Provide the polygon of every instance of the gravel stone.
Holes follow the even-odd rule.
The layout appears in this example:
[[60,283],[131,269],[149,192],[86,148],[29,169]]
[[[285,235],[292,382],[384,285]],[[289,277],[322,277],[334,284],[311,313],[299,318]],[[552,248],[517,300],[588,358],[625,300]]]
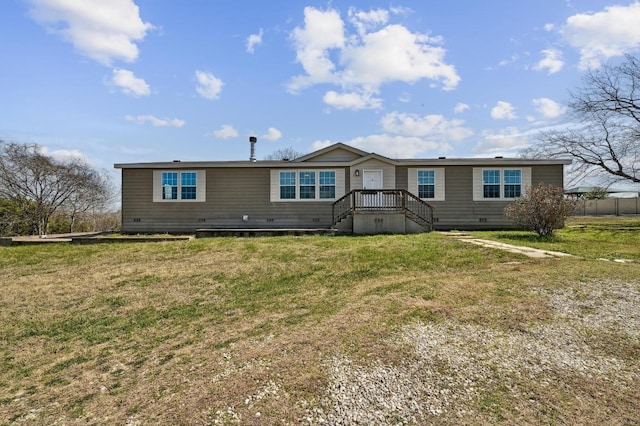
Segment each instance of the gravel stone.
[[393,338],[396,343],[411,346],[416,356],[398,365],[390,365],[377,361],[361,366],[345,356],[335,356],[327,361],[326,367],[330,382],[325,399],[308,412],[303,421],[308,424],[351,425],[400,425],[437,423],[445,419],[473,419],[478,407],[478,400],[485,390],[501,386],[525,404],[536,407],[537,401],[524,395],[517,385],[519,379],[534,380],[542,386],[556,386],[556,373],[563,371],[587,378],[605,379],[614,386],[627,387],[640,383],[640,367],[637,362],[602,354],[588,345],[588,336],[604,332],[622,334],[637,343],[640,338],[640,282],[627,283],[611,281],[583,281],[577,289],[534,290],[548,299],[556,314],[553,320],[540,324],[525,325],[523,330],[501,330],[449,320],[437,323],[418,323],[405,326]]

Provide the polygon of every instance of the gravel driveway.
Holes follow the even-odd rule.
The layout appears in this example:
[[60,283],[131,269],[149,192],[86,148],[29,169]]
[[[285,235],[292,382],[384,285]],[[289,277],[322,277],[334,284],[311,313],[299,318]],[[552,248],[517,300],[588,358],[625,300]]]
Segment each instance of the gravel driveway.
[[356,424],[369,425],[482,423],[478,406],[490,410],[492,406],[491,398],[508,398],[517,406],[511,406],[516,412],[537,413],[548,409],[547,402],[540,401],[526,388],[531,382],[541,389],[558,387],[558,376],[574,377],[580,380],[605,382],[614,389],[631,389],[640,383],[640,367],[638,361],[627,357],[617,357],[595,348],[590,339],[598,335],[617,335],[634,345],[640,344],[640,282],[630,283],[585,281],[575,290],[536,290],[547,298],[555,313],[553,320],[543,323],[523,324],[523,329],[507,331],[460,323],[450,320],[441,323],[415,324],[404,327],[395,337],[396,342],[410,346],[416,356],[400,365],[387,365],[377,362],[367,365],[359,365],[348,358],[339,356],[327,361],[327,369],[331,382],[321,408],[311,409],[303,421],[310,424],[352,425]]

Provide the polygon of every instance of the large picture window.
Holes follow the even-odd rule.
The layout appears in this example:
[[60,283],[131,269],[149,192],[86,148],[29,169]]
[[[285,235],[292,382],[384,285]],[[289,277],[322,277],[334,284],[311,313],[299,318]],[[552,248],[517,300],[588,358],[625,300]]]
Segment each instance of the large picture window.
[[272,201],[292,201],[335,200],[338,195],[337,184],[337,178],[338,172],[334,170],[292,170],[282,171],[272,170],[272,193],[271,197]]

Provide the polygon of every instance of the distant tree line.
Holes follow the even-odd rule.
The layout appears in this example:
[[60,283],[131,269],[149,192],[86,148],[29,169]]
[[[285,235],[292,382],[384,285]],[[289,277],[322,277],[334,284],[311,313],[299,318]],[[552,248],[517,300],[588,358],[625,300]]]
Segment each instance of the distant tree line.
[[118,214],[106,211],[114,199],[115,193],[114,187],[108,175],[95,169],[81,159],[73,158],[61,160],[47,155],[40,145],[34,144],[7,143],[0,140],[0,235],[24,235],[101,230],[118,227]]

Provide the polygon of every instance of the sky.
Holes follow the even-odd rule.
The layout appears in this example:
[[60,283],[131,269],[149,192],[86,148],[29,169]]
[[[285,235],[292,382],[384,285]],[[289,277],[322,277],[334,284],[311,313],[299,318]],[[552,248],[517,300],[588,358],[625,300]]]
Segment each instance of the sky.
[[0,5],[0,141],[40,144],[50,155],[81,157],[99,169],[110,170],[117,178],[113,163],[183,160],[249,160],[249,136],[257,136],[257,159],[287,147],[304,154],[338,141],[393,158],[474,157],[513,156],[536,140],[536,133],[565,121],[570,91],[579,87],[586,72],[640,51],[640,2],[591,0],[464,0],[324,1],[96,0],[3,0]]

